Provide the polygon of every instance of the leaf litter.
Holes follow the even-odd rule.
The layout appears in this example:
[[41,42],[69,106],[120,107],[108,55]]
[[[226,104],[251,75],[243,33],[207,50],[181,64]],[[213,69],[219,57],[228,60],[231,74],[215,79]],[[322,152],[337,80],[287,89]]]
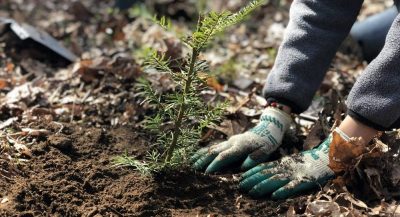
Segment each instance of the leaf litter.
[[[400,196],[399,131],[386,132],[371,145],[372,151],[366,153],[342,176],[313,192],[284,201],[254,200],[238,191],[236,175],[208,176],[181,171],[176,174],[162,174],[154,179],[141,177],[132,171],[111,167],[110,157],[126,152],[143,158],[149,149],[152,140],[139,128],[144,116],[152,113],[152,109],[141,103],[141,98],[136,94],[135,81],[144,75],[162,93],[175,90],[167,76],[142,69],[144,47],[153,47],[166,52],[171,59],[182,58],[184,52],[188,52],[182,44],[177,43],[179,35],[187,31],[187,23],[196,17],[195,4],[190,1],[146,1],[147,6],[161,14],[172,17],[177,26],[173,33],[167,32],[150,21],[143,10],[115,10],[113,1],[87,2],[51,1],[39,6],[32,2],[8,1],[0,7],[0,14],[42,29],[57,39],[68,49],[80,57],[69,66],[36,46],[21,47],[12,41],[0,42],[0,142],[0,176],[5,179],[0,180],[0,214],[5,215],[19,213],[23,216],[51,215],[60,216],[140,216],[159,215],[163,216],[220,215],[271,216],[278,215],[299,216],[400,216],[400,209],[397,201]],[[208,82],[210,89],[201,94],[206,101],[226,100],[230,103],[223,121],[218,125],[211,127],[201,141],[201,145],[221,140],[254,126],[265,104],[261,91],[264,79],[270,71],[288,19],[288,9],[290,1],[283,1],[280,6],[271,2],[247,22],[230,31],[227,38],[222,38],[203,54],[213,72],[217,72]],[[338,122],[345,111],[343,101],[356,77],[367,66],[356,56],[338,53],[310,109],[296,119],[296,125],[278,152],[272,158],[312,148],[323,140],[330,128]],[[223,8],[234,10],[242,5],[242,1],[208,1],[209,7],[219,10]],[[371,1],[368,10],[364,9],[361,18],[375,9],[379,11],[379,1]]]

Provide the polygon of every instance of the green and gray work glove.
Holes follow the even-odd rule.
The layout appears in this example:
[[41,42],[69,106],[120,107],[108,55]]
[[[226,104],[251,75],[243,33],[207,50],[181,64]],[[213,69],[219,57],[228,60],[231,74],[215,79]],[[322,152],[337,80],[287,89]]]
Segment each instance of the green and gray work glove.
[[[325,183],[334,176],[334,173],[329,166],[329,151],[333,136],[330,134],[326,140],[316,148],[293,155],[285,157],[275,162],[264,163],[257,166],[244,173],[242,176],[242,180],[240,183],[240,188],[253,196],[258,197],[264,196],[272,193],[272,198],[279,199],[283,199],[306,191]],[[335,129],[336,133],[344,140],[348,141],[348,137],[338,129]]]
[[233,136],[226,141],[212,146],[203,148],[193,155],[192,160],[194,169],[199,170],[205,170],[206,173],[211,173],[219,171],[227,166],[246,158],[242,165],[242,170],[247,170],[268,159],[268,156],[281,145],[283,136],[285,132],[289,127],[292,121],[290,115],[279,109],[272,107],[268,107],[264,111],[260,118],[260,122],[255,127],[244,133]]

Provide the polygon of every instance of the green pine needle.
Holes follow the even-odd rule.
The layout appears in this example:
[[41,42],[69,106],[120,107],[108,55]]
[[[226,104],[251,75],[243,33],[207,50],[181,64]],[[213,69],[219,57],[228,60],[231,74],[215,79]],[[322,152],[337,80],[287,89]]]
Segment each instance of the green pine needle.
[[[250,13],[263,4],[267,0],[254,0],[246,6],[236,13],[226,12],[217,13],[211,12],[207,14],[199,20],[196,30],[188,39],[183,41],[187,45],[191,48],[192,52],[184,59],[180,60],[179,65],[183,66],[181,70],[177,72],[170,68],[170,60],[165,53],[161,53],[157,51],[142,52],[148,54],[144,61],[145,67],[154,69],[161,73],[167,73],[175,84],[175,91],[159,94],[148,80],[141,77],[136,85],[138,92],[138,96],[143,98],[143,103],[149,104],[154,111],[154,115],[147,116],[142,124],[144,129],[155,138],[152,151],[148,153],[146,160],[140,161],[125,154],[114,159],[115,164],[121,166],[129,166],[146,175],[163,170],[176,168],[188,163],[188,159],[196,149],[196,147],[202,136],[204,129],[216,124],[220,120],[227,105],[226,103],[221,103],[213,106],[204,103],[200,93],[206,87],[204,78],[198,77],[199,73],[207,73],[209,70],[207,62],[198,58],[202,50],[206,48],[208,44],[212,42],[216,35],[221,33],[230,27],[244,20]],[[156,16],[152,19],[165,29],[171,29],[171,21],[163,16],[158,20]]]

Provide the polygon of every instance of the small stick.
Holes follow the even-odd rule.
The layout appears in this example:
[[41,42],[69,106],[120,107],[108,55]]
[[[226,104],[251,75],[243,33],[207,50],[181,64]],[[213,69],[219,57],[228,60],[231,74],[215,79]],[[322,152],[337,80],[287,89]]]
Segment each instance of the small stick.
[[[228,87],[228,91],[231,92],[238,94],[242,96],[246,96],[247,97],[251,96],[255,97],[262,100],[259,101],[265,101],[265,105],[266,103],[266,102],[265,98],[256,94],[255,95],[255,91],[249,92],[242,91],[235,88],[230,87],[229,89]],[[304,114],[300,114],[297,116],[301,119],[306,120],[312,122],[317,122],[319,118],[314,116]],[[262,106],[264,106],[263,104]]]
[[317,122],[319,118],[314,116],[304,114],[300,114],[297,116],[301,119],[306,120],[311,122],[315,122],[313,123]]

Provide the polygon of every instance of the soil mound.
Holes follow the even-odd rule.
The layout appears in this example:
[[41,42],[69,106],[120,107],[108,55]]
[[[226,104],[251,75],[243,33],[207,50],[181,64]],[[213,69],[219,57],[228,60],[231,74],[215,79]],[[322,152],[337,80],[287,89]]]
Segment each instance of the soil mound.
[[112,167],[111,157],[124,152],[138,156],[143,156],[148,149],[148,145],[132,127],[126,126],[113,129],[87,128],[76,125],[65,125],[61,133],[44,138],[40,143],[32,148],[33,157],[30,161],[19,166],[19,174],[14,176],[12,180],[0,180],[0,188],[3,198],[7,198],[8,202],[2,204],[0,210],[1,216],[130,216],[205,216],[209,214],[252,216],[272,216],[285,213],[291,204],[297,207],[305,201],[305,197],[283,201],[254,200],[243,195],[237,190],[237,184],[232,177],[214,176],[209,176],[189,171],[176,172],[167,174],[159,174],[152,178],[143,176],[129,169]]

